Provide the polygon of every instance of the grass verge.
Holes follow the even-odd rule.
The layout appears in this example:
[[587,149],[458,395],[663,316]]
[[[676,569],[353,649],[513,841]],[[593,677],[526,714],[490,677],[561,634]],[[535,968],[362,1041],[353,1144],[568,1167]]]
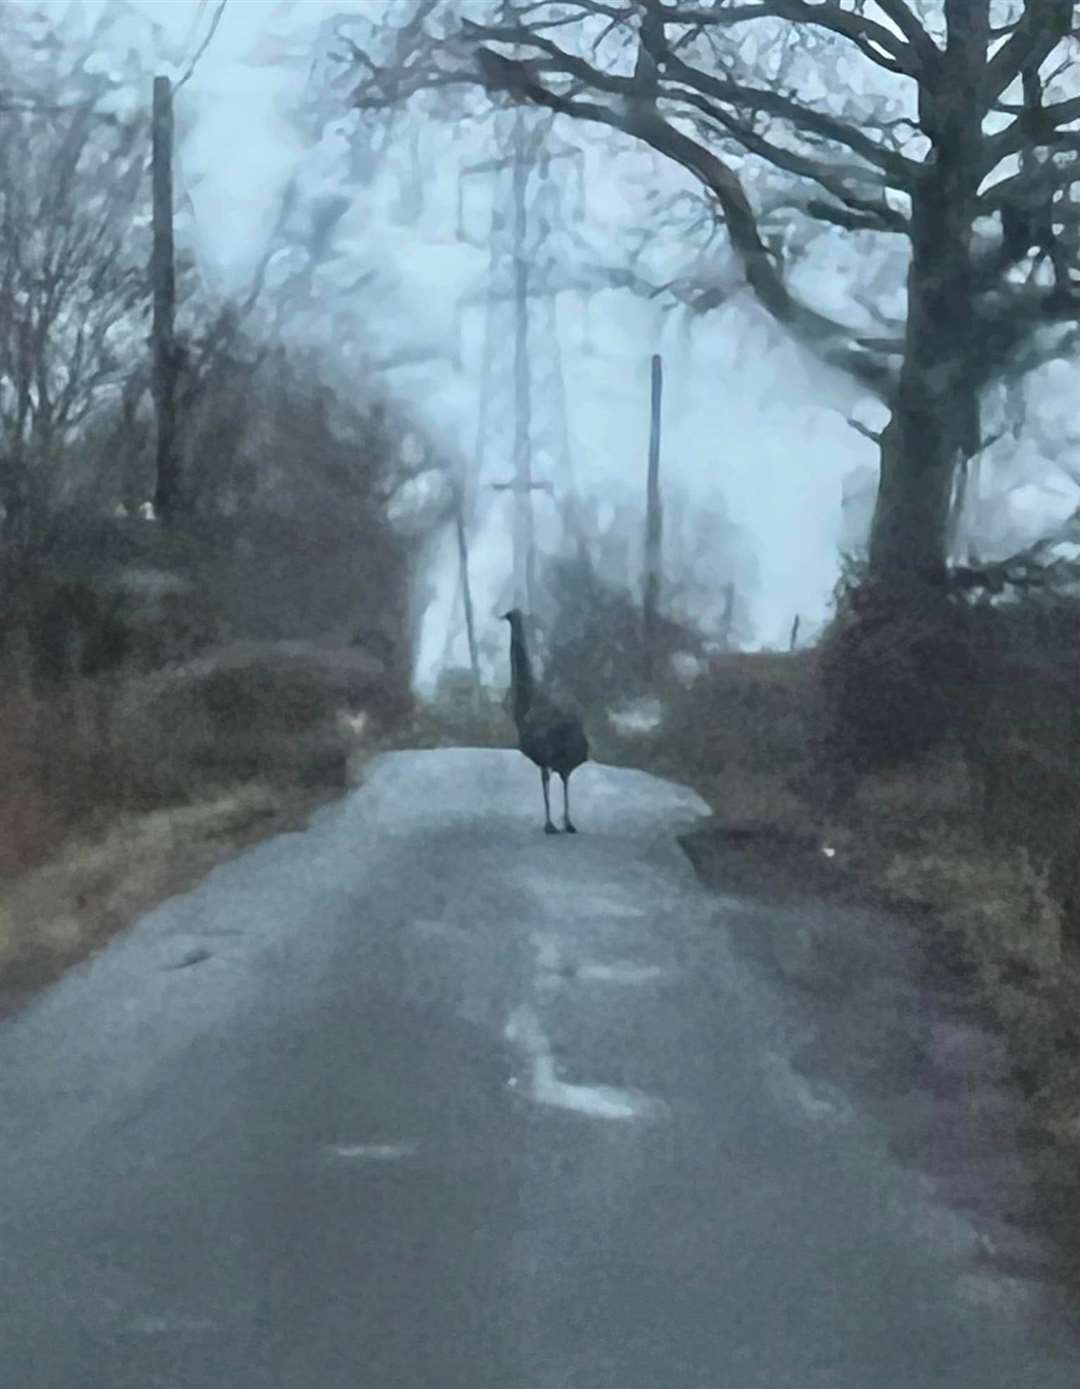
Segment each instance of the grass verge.
[[325,651],[282,644],[229,648],[153,676],[84,681],[46,696],[18,690],[0,701],[0,762],[6,773],[0,788],[0,1012],[10,1011],[38,987],[89,954],[159,900],[194,884],[214,866],[252,842],[302,823],[310,811],[339,793],[401,715],[368,663],[353,652]]
[[[821,768],[821,699],[813,652],[792,657],[740,655],[714,670],[709,680],[671,701],[670,728],[684,730],[668,740],[662,726],[644,746],[641,764],[694,785],[711,805],[715,818],[685,845],[701,876],[731,892],[792,902],[819,900],[883,909],[907,925],[921,952],[927,983],[943,990],[966,1015],[976,1016],[1006,1042],[1010,1073],[1024,1116],[1025,1153],[1040,1199],[1023,1217],[1025,1227],[1054,1243],[1071,1290],[1080,1295],[1080,964],[1057,872],[1059,800],[1041,796],[1013,742],[983,743],[974,768],[959,752],[942,751],[905,770],[863,774],[839,802]],[[993,802],[987,805],[987,766],[993,763]],[[1040,691],[1033,686],[1028,704],[1037,705]]]

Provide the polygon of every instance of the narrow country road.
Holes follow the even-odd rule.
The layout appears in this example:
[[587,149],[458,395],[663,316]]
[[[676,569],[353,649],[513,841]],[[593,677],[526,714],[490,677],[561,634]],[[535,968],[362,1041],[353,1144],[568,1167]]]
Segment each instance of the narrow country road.
[[735,949],[722,901],[701,890],[673,835],[705,810],[691,793],[634,772],[588,766],[575,776],[577,838],[541,834],[539,777],[516,752],[456,751],[388,754],[345,801],[322,812],[307,831],[265,842],[159,909],[0,1028],[0,1380],[14,1389],[849,1389],[1077,1389],[1080,1355],[1049,1318],[965,1293],[968,1249],[913,1175],[893,1165],[871,1120],[807,1090],[786,1062],[791,1046],[781,1000]]

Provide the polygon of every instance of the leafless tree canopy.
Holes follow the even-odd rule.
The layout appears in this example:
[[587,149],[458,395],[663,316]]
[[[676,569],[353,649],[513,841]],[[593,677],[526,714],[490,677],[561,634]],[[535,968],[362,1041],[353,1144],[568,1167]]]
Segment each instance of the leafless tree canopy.
[[[450,6],[439,0],[408,0],[388,29],[371,25],[344,34],[357,76],[355,101],[363,110],[385,108],[424,91],[446,97],[476,88],[620,131],[690,171],[723,223],[750,290],[768,313],[823,360],[847,372],[891,406],[892,434],[883,443],[882,497],[875,524],[878,558],[895,567],[941,568],[954,468],[979,447],[979,395],[997,375],[1034,366],[1076,329],[1080,305],[1074,274],[1080,240],[1080,211],[1076,198],[1080,103],[1073,6],[1068,0],[819,0],[505,0]],[[794,289],[790,269],[808,239],[831,225],[879,246],[900,238],[908,263],[906,316],[887,313],[881,303],[852,294],[846,318],[824,311]],[[917,533],[919,558],[904,559]]]
[[130,319],[145,295],[143,239],[133,216],[141,199],[145,154],[145,133],[140,123],[103,122],[89,105],[68,112],[0,112],[0,359],[0,500],[10,522],[45,502],[44,490],[58,480],[49,465],[113,388],[114,395],[131,365]]
[[[998,24],[991,24],[990,4],[858,0],[853,6],[792,0],[663,4],[656,0],[505,0],[484,23],[468,17],[478,6],[449,7],[440,0],[410,0],[388,46],[385,34],[349,46],[359,75],[356,103],[375,110],[425,91],[481,87],[624,131],[691,171],[711,198],[760,302],[798,336],[881,392],[893,382],[903,325],[875,337],[814,311],[785,284],[781,227],[793,212],[854,231],[911,236],[911,197],[923,175],[926,150],[947,127],[952,106],[974,102],[984,132],[969,153],[981,186],[974,214],[999,220],[998,245],[981,256],[979,284],[986,300],[981,317],[994,334],[986,366],[1000,361],[1040,324],[1073,320],[1080,306],[1067,270],[1075,262],[1080,223],[1074,194],[1080,96],[1064,95],[1075,86],[1072,4],[1054,0],[1002,5]],[[1033,259],[1049,261],[1053,275],[1019,283],[1010,272]],[[751,186],[766,195],[754,205]],[[857,63],[878,71],[861,75]]]

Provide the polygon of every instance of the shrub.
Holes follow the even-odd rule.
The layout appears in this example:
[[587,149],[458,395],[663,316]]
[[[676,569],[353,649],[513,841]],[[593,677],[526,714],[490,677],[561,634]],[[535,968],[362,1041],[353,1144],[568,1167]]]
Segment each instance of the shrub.
[[722,773],[737,766],[751,766],[762,772],[793,776],[806,766],[818,743],[818,713],[814,696],[816,664],[814,653],[731,653],[712,658],[705,675],[688,688],[675,687],[667,694],[665,718],[660,733],[668,753],[676,764],[710,773]]
[[855,774],[913,763],[944,746],[953,734],[975,671],[970,618],[966,606],[943,589],[917,583],[885,585],[859,578],[842,580],[837,596],[837,612],[820,645],[821,691],[825,709],[824,750],[833,770]]
[[[585,558],[548,560],[544,573],[545,607],[550,616],[546,679],[588,711],[609,708],[620,700],[648,693],[644,677],[645,655],[641,606],[630,592],[607,583],[599,578]],[[699,653],[703,639],[686,626],[660,615],[655,630],[655,657],[659,684],[664,682],[675,652]]]

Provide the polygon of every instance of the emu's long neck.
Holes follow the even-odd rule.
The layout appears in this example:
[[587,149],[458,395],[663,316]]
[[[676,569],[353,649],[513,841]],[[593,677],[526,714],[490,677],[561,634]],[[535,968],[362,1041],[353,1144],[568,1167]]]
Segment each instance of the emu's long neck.
[[516,622],[511,629],[511,644],[510,649],[513,707],[514,720],[519,720],[526,715],[533,699],[534,689],[534,679],[523,631]]

